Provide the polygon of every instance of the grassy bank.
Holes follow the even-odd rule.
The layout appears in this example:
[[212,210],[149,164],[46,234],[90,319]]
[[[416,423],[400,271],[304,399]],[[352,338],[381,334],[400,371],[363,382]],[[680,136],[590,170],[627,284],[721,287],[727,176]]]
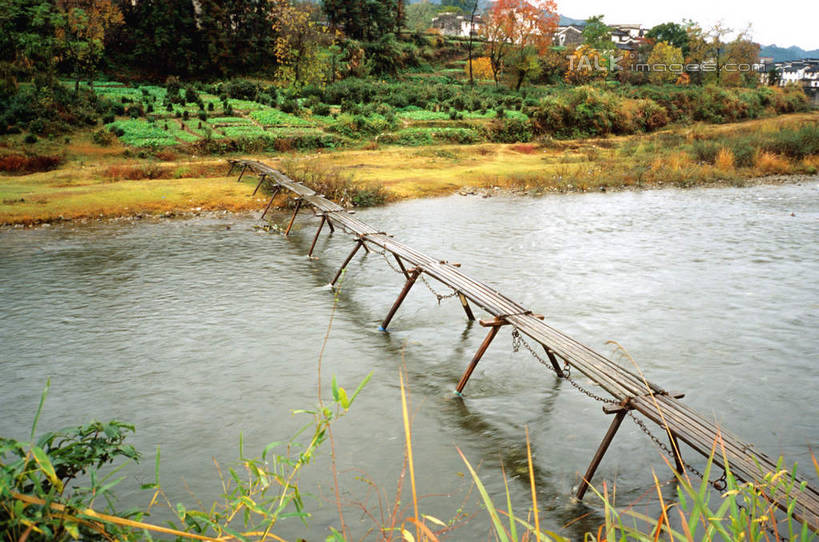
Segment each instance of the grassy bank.
[[[722,125],[698,124],[645,134],[569,140],[543,138],[539,142],[503,144],[443,145],[410,148],[374,143],[366,149],[314,153],[258,154],[242,155],[263,160],[351,205],[367,205],[388,200],[441,195],[471,189],[494,187],[534,192],[573,191],[674,186],[687,187],[713,183],[740,184],[751,178],[769,175],[814,174],[819,170],[819,112],[808,112]],[[105,148],[93,144],[91,132],[75,135],[70,144],[42,141],[31,152],[46,155],[60,149],[63,163],[54,171],[0,177],[0,224],[29,224],[60,220],[222,210],[234,211],[260,209],[265,195],[251,196],[256,180],[250,177],[237,184],[221,158],[176,154],[171,150],[152,155],[123,154],[127,149],[118,142]]]

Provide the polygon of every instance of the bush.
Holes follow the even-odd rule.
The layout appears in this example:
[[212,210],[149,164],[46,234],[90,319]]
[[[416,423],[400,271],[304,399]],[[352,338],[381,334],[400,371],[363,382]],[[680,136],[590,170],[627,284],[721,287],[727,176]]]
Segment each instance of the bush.
[[797,129],[789,129],[783,130],[771,135],[768,141],[763,144],[763,149],[770,152],[787,156],[796,159],[802,159],[812,155],[819,154],[819,124],[812,123],[803,125]]
[[317,103],[312,109],[312,113],[315,115],[324,116],[328,116],[331,114],[331,110],[330,106],[322,103]]
[[24,143],[29,144],[33,144],[38,142],[38,137],[34,134],[30,134],[32,133],[26,135],[24,139]]
[[99,129],[93,133],[92,138],[93,142],[98,145],[103,146],[108,146],[112,144],[115,140],[115,135],[108,130],[104,129]]
[[249,81],[242,79],[233,79],[225,85],[225,93],[231,98],[249,100],[255,100],[259,92],[259,89],[257,85]]
[[531,141],[533,134],[531,124],[527,121],[519,119],[496,119],[491,121],[486,129],[486,137],[489,141],[501,143],[514,143]]
[[30,173],[54,170],[64,159],[60,156],[36,155],[23,156],[25,155],[7,155],[0,158],[0,171],[15,173]]

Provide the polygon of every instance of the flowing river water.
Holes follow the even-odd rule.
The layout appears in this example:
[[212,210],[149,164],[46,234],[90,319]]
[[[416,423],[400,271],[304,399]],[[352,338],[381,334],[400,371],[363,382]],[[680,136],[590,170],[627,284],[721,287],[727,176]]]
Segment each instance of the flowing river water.
[[[347,271],[338,300],[326,286],[353,243],[341,231],[320,237],[314,261],[305,257],[318,221],[303,215],[290,238],[257,230],[257,215],[215,215],[186,219],[103,223],[0,232],[0,435],[26,439],[45,379],[53,382],[40,424],[42,431],[113,417],[137,425],[131,441],[146,456],[118,490],[122,506],[146,505],[151,496],[138,485],[153,482],[153,450],[161,446],[161,482],[174,502],[210,505],[222,488],[214,459],[223,467],[236,463],[241,432],[246,455],[259,455],[267,443],[287,440],[309,417],[291,412],[316,405],[318,356],[333,315],[321,369],[323,396],[329,400],[331,376],[350,391],[370,372],[373,377],[348,414],[333,427],[345,521],[360,538],[393,503],[405,456],[398,368],[405,365],[412,402],[415,470],[422,511],[446,521],[461,514],[451,539],[488,539],[489,516],[481,511],[457,447],[475,465],[494,500],[505,508],[501,462],[510,476],[514,507],[521,513],[529,504],[525,428],[530,430],[542,523],[575,540],[601,523],[601,504],[591,492],[582,505],[568,498],[610,423],[600,405],[559,380],[525,351],[514,353],[508,327],[497,336],[459,400],[451,391],[486,333],[479,325],[468,325],[457,299],[438,301],[420,282],[413,289],[385,335],[376,329],[404,283],[378,254],[358,255]],[[686,394],[685,401],[770,455],[798,463],[814,482],[809,450],[819,448],[819,369],[819,181],[776,186],[558,195],[537,198],[456,196],[404,202],[357,212],[360,219],[433,256],[463,264],[462,270],[545,316],[547,322],[597,350],[628,363],[607,341],[622,344],[651,381]],[[627,418],[594,478],[616,483],[618,503],[656,511],[651,469],[664,484],[672,476],[650,439]],[[309,526],[288,518],[277,532],[287,538],[323,539],[338,522],[329,460],[327,445],[302,476]],[[403,516],[412,514],[406,478]],[[704,461],[690,452],[685,457],[701,469]]]

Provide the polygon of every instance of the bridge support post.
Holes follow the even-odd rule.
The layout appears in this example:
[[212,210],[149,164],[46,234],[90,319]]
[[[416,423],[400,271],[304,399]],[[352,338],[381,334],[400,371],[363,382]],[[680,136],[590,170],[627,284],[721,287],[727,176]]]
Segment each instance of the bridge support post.
[[308,254],[308,258],[311,258],[316,244],[320,234],[327,219],[326,214],[322,214],[321,220],[320,224],[312,241]]
[[488,321],[480,320],[479,322],[481,326],[491,328],[472,359],[469,365],[463,374],[456,387],[456,394],[461,395],[464,388],[474,370],[502,326],[509,324],[502,318],[497,318]]
[[245,164],[242,168],[241,172],[237,180],[237,183],[240,182],[248,166]]
[[552,350],[545,346],[544,347],[545,351],[558,377],[562,378],[565,376]]
[[337,273],[329,285],[334,286],[339,279],[349,263],[364,243],[363,239],[358,239],[354,247],[347,257]]
[[421,269],[415,268],[408,275],[407,280],[401,292],[396,300],[379,328],[379,331],[387,331],[387,327],[405,298],[421,273]]
[[233,160],[229,160],[230,166],[227,176],[231,176],[236,164],[237,163]]
[[327,224],[329,227],[330,233],[334,233],[335,232],[335,228],[333,224],[331,219],[328,216],[327,220]]
[[411,278],[409,273],[406,269],[402,261],[397,255],[393,253],[393,255],[400,269],[407,279]]
[[251,197],[256,195],[256,194],[261,186],[265,180],[267,176],[267,174],[261,174],[259,182],[251,195]]
[[281,188],[277,186],[274,191],[263,213],[260,218],[260,220],[263,220],[268,212],[274,200],[278,194]]
[[467,318],[470,321],[474,321],[475,319],[474,315],[469,305],[467,298],[463,294],[459,292],[458,297],[461,303]]
[[670,441],[671,447],[674,457],[676,469],[679,474],[684,474],[685,471],[678,440],[676,435],[670,431],[667,431]]
[[[615,410],[615,416],[606,434],[603,439],[579,485],[576,495],[577,500],[582,500],[597,469],[603,457],[614,437],[628,411],[628,406],[621,406]],[[605,408],[604,406],[604,412],[609,413],[613,413]]]
[[303,200],[299,197],[296,202],[296,207],[284,234],[284,235],[288,237],[296,218],[296,216],[300,209]]

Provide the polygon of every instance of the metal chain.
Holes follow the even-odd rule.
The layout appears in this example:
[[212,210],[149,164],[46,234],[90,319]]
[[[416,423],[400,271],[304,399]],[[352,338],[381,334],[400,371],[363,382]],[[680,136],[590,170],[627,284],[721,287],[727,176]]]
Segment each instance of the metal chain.
[[451,298],[459,294],[454,288],[450,294],[442,294],[438,292],[434,289],[426,278],[422,274],[419,277],[421,281],[426,287],[437,299],[440,306],[441,301],[445,299]]
[[[675,457],[675,453],[663,442],[651,432],[643,421],[636,416],[632,410],[628,410],[628,414],[629,416],[641,430],[644,433],[648,436],[657,447],[673,458]],[[685,468],[696,475],[701,479],[704,479],[703,474],[698,470],[683,460],[682,463]]]
[[[569,382],[574,388],[591,398],[597,401],[608,404],[618,404],[618,402],[612,399],[608,399],[597,394],[589,390],[581,385],[570,376],[571,372],[571,367],[565,362],[562,370],[564,374],[563,378]],[[549,369],[556,373],[556,372],[550,361],[546,360],[539,355],[523,337],[517,328],[512,331],[513,349],[515,352],[519,351],[520,345],[529,351],[532,356]]]
[[[453,289],[451,293],[447,294],[442,294],[435,290],[426,278],[421,274],[419,278],[429,291],[437,298],[438,304],[440,304],[442,300],[454,297],[458,295],[458,291]],[[397,273],[404,274],[404,271],[397,267],[395,265],[388,256],[389,252],[384,249],[378,251],[373,250],[374,253],[380,254],[391,269]]]
[[[517,353],[522,345],[538,361],[556,374],[556,372],[551,362],[541,357],[523,337],[517,327],[512,332],[513,351]],[[576,389],[596,401],[608,404],[621,404],[617,401],[612,399],[608,399],[586,389],[570,377],[570,366],[565,362],[563,369],[565,379]],[[628,410],[628,415],[651,440],[660,449],[673,458],[676,456],[671,449],[651,432],[643,421],[636,416],[632,410]],[[695,468],[683,460],[683,465],[691,472],[697,475],[701,479],[703,479],[703,474]]]

